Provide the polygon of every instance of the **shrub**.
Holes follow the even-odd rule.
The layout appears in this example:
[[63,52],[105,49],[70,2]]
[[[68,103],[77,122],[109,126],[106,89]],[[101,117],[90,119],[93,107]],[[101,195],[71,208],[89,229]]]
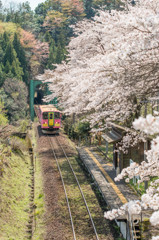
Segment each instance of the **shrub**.
[[80,122],[75,123],[74,128],[75,135],[80,136],[83,138],[83,137],[88,136],[89,136],[90,128],[90,123],[86,121],[81,121],[83,122],[78,121]]
[[0,126],[3,126],[7,125],[8,121],[5,110],[4,109],[4,105],[2,101],[1,100],[0,98]]
[[3,85],[3,88],[0,89],[0,92],[2,100],[3,100],[5,109],[7,109],[7,114],[8,118],[11,123],[16,123],[19,119],[23,119],[26,117],[27,109],[28,109],[27,102],[28,90],[25,84],[21,81],[19,81],[15,79],[7,78],[9,79],[6,79]]
[[79,121],[74,124],[72,124],[72,122],[70,118],[66,118],[64,122],[64,130],[68,135],[71,138],[75,139],[79,139],[79,137],[84,138],[85,136],[89,136],[90,128],[90,123],[86,121]]
[[29,121],[26,119],[25,119],[19,122],[19,131],[22,133],[26,132],[28,128],[29,124]]

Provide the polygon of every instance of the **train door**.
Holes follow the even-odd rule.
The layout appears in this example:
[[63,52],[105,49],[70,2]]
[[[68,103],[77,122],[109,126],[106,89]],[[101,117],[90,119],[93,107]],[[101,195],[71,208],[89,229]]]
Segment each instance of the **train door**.
[[54,114],[50,112],[48,115],[48,119],[49,123],[48,122],[49,127],[52,127],[54,124]]

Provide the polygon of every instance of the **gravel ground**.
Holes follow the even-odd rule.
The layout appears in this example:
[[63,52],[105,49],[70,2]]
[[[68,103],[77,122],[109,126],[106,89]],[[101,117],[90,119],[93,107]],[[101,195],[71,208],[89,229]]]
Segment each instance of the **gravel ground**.
[[[38,145],[37,143],[38,148],[37,150],[39,155],[39,159],[41,162],[42,168],[43,184],[45,199],[45,204],[46,208],[45,212],[45,225],[46,227],[44,240],[69,240],[73,239],[69,216],[67,207],[63,188],[59,173],[57,168],[56,163],[53,157],[51,148],[46,135],[42,134],[38,127],[38,134],[39,132],[38,141]],[[103,231],[105,232],[101,239],[110,240],[117,240],[119,235],[115,233],[114,229],[110,225],[112,224],[108,221],[105,226],[101,220],[100,220],[105,230]],[[65,150],[68,157],[77,155],[76,151],[71,144],[71,142],[61,133],[59,138],[61,143],[64,147]],[[78,240],[83,239],[83,237],[78,235]],[[102,217],[103,219],[103,212]]]
[[63,215],[62,212],[64,211],[65,207],[62,210],[60,204],[61,199],[64,194],[63,187],[61,181],[60,176],[55,163],[52,156],[52,152],[46,136],[41,134],[40,130],[39,132],[38,145],[38,149],[40,160],[42,164],[43,185],[44,189],[45,198],[46,210],[45,218],[46,230],[45,240],[54,240],[52,239],[59,240],[72,239],[72,234],[70,231],[70,225],[69,218],[63,219]]

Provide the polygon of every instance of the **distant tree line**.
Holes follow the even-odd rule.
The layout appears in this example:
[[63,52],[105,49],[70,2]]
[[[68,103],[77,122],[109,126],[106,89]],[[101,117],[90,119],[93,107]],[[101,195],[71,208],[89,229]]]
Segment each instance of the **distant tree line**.
[[1,0],[0,1],[0,20],[4,22],[12,22],[18,24],[22,28],[27,31],[32,32],[41,41],[49,43],[49,48],[50,52],[48,60],[45,66],[47,68],[52,69],[54,68],[53,64],[58,64],[67,59],[67,52],[66,47],[70,41],[70,37],[73,37],[72,25],[76,23],[84,18],[92,18],[95,14],[96,11],[100,8],[109,9],[111,12],[111,9],[122,9],[122,4],[120,0],[64,0],[66,1],[60,0],[47,0],[36,7],[35,12],[31,10],[29,3],[27,1],[23,3],[17,4],[13,2],[10,3],[10,7],[8,8],[3,7]]
[[17,33],[14,34],[13,39],[10,38],[8,33],[4,31],[4,33],[0,35],[0,96],[0,100],[3,104],[7,112],[8,119],[13,122],[17,121],[19,118],[23,118],[26,116],[27,104],[27,87],[29,75],[28,74],[28,65],[25,52],[22,46],[18,37]]
[[7,32],[5,32],[1,35],[0,36],[0,86],[2,86],[6,78],[17,78],[18,80],[22,80],[26,83],[28,83],[28,66],[24,49],[21,44],[16,32],[14,35],[13,42],[10,38]]

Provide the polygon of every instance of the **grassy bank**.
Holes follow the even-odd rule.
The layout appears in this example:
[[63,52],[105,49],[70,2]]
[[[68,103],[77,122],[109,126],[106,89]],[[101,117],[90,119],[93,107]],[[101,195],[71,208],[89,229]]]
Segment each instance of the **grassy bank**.
[[[6,240],[10,239],[11,240],[21,240],[27,239],[26,235],[28,219],[29,217],[29,211],[30,183],[30,158],[27,152],[13,152],[11,146],[0,145],[1,152],[3,152],[3,158],[5,155],[6,161],[3,165],[3,174],[0,179],[0,193],[1,191],[0,198],[0,239]],[[25,142],[22,143],[25,144]]]
[[[0,143],[0,239],[7,240],[25,240],[29,239],[36,240],[44,240],[44,221],[43,223],[44,215],[44,196],[42,188],[41,166],[38,158],[38,154],[37,157],[35,151],[33,155],[34,162],[34,166],[32,166],[31,161],[31,157],[28,151],[28,147],[32,147],[34,144],[34,151],[36,148],[36,139],[34,129],[29,132],[27,140],[23,140],[17,137],[11,138],[7,144]],[[29,220],[33,218],[33,222]],[[33,195],[32,191],[34,191]],[[32,194],[34,197],[32,198]]]

